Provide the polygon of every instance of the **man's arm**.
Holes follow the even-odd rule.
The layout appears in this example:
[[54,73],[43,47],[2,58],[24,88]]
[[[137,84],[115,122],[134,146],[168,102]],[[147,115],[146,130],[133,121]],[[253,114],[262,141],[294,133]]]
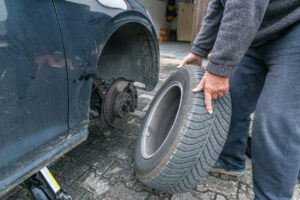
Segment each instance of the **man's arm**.
[[203,21],[200,33],[199,33],[194,42],[193,48],[192,48],[191,52],[204,58],[208,55],[209,51],[213,48],[219,29],[220,24],[223,16],[224,7],[220,0],[212,0],[209,4],[207,11],[207,13]]
[[233,74],[234,69],[238,64],[251,44],[261,24],[270,0],[227,0],[225,4],[225,8],[223,13],[223,17],[220,25],[218,34],[213,48],[213,52],[208,62],[207,70],[198,86],[192,91],[197,92],[204,90],[206,107],[209,113],[213,112],[212,104],[211,100],[221,97],[229,92],[229,76]]
[[227,0],[225,4],[225,8],[216,41],[213,48],[213,52],[210,58],[209,63],[207,67],[207,71],[213,74],[224,77],[229,77],[233,73],[234,69],[238,64],[246,52],[255,36],[261,24],[270,0]]

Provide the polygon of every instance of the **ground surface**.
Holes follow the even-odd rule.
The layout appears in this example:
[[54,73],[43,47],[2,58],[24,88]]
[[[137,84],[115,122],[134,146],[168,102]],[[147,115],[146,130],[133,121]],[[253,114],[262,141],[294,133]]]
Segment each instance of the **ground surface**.
[[[140,125],[151,101],[157,90],[163,81],[167,78],[169,74],[176,70],[175,67],[179,60],[167,58],[163,58],[162,61],[160,77],[160,83],[153,92],[147,93],[139,90],[139,106],[137,110],[126,125],[116,130],[110,130],[102,127],[99,121],[92,121],[90,128],[90,135],[87,141],[83,143],[64,156],[55,163],[49,167],[60,184],[74,199],[78,199],[86,200],[91,199],[136,200],[157,200],[161,199],[182,200],[253,200],[251,166],[251,160],[247,159],[247,170],[245,176],[238,178],[222,175],[214,174],[210,174],[206,180],[196,188],[188,193],[176,195],[172,195],[158,192],[149,188],[138,181],[135,175],[134,168],[134,153],[135,145]],[[24,189],[24,185],[20,185],[0,199],[3,200],[25,200],[32,199],[28,191]],[[300,200],[300,183],[298,183],[293,200]]]

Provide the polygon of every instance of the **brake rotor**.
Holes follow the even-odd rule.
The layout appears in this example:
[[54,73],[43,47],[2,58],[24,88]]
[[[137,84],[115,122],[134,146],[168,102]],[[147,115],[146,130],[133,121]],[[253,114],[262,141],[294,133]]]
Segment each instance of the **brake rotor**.
[[127,122],[127,120],[129,116],[129,112],[132,112],[132,108],[137,106],[136,105],[136,101],[131,93],[130,89],[130,82],[126,81],[123,79],[118,79],[111,85],[104,99],[104,103],[102,105],[102,111],[103,121],[108,125],[111,127],[117,127]]

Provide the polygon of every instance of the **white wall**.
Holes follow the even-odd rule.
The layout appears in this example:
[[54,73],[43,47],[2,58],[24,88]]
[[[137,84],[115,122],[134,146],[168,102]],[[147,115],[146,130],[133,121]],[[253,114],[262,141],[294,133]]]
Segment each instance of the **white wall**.
[[[139,0],[147,9],[149,12],[152,18],[154,23],[155,29],[158,35],[159,35],[159,31],[161,28],[172,29],[177,29],[177,16],[173,22],[167,22],[166,17],[166,15],[167,1],[157,0]],[[191,0],[177,0],[176,2],[176,6],[178,9],[178,3],[188,1],[186,2],[191,2]]]
[[153,20],[156,32],[157,32],[158,35],[161,28],[165,28],[169,29],[172,28],[172,23],[168,22],[167,23],[166,16],[167,1],[151,0],[139,0],[147,9],[149,12]]

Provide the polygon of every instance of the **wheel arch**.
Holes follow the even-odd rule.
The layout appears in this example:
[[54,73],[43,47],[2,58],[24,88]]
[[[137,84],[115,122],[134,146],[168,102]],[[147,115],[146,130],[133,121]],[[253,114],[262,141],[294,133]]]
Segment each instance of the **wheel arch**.
[[96,77],[101,77],[106,79],[113,78],[117,78],[121,77],[136,82],[141,82],[144,86],[142,88],[148,91],[153,89],[156,85],[158,81],[159,67],[159,47],[155,31],[151,22],[148,18],[137,12],[129,11],[113,18],[110,23],[112,28],[108,29],[107,32],[108,37],[102,46],[97,64]]

